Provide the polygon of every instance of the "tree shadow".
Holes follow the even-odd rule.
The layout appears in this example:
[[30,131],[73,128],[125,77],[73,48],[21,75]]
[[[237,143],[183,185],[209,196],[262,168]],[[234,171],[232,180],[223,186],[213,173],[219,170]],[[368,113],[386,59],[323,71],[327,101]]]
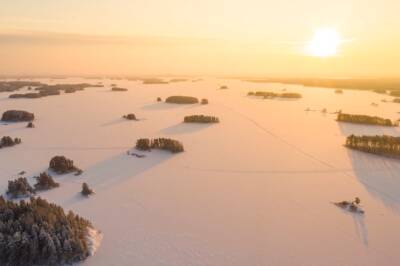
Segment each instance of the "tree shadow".
[[[3,134],[18,131],[25,129],[30,129],[28,128],[27,128],[26,124],[25,124],[21,125],[22,124],[20,123],[12,123],[0,122],[0,134]],[[17,127],[11,127],[13,125],[20,125],[22,126]],[[26,123],[28,123],[27,121]],[[9,127],[7,127],[8,125]]]
[[136,122],[143,119],[132,120],[128,120],[124,118],[118,118],[120,119],[116,119],[106,123],[99,125],[102,127],[112,126],[115,125],[123,123],[134,122]]
[[165,110],[174,109],[180,107],[190,108],[191,107],[196,107],[200,105],[198,104],[178,104],[174,103],[156,102],[158,103],[149,104],[144,106],[143,105],[141,109],[148,110]]
[[369,241],[368,240],[368,229],[365,223],[364,217],[365,219],[365,214],[355,213],[350,212],[346,210],[344,210],[338,207],[335,208],[337,208],[343,213],[352,217],[357,235],[362,242],[365,246],[368,246]]
[[[387,207],[400,214],[400,161],[397,159],[385,157],[351,149],[346,150],[351,161],[354,175],[372,196],[378,199]],[[394,136],[399,135],[398,127],[391,127],[368,125],[363,125],[341,122],[339,122],[339,127],[343,135],[348,136],[352,134],[357,135],[390,135]]]
[[347,150],[352,163],[355,176],[371,195],[377,198],[383,202],[385,206],[393,210],[398,213],[400,213],[400,162],[396,159],[388,158],[353,150]]
[[206,129],[213,125],[209,124],[211,123],[203,123],[205,124],[197,123],[185,123],[183,122],[160,130],[160,133],[170,135],[175,135],[192,133]]
[[138,158],[134,156],[127,155],[126,153],[120,154],[104,161],[98,163],[84,170],[85,180],[95,191],[100,191],[121,183],[133,178],[138,175],[164,162],[174,156],[177,156],[168,152],[155,150],[154,151],[145,153],[147,157],[143,158]]
[[141,107],[141,109],[148,110],[165,110],[174,109],[178,107],[182,107],[183,105],[176,104],[172,104],[163,102],[156,102],[158,103],[149,104]]

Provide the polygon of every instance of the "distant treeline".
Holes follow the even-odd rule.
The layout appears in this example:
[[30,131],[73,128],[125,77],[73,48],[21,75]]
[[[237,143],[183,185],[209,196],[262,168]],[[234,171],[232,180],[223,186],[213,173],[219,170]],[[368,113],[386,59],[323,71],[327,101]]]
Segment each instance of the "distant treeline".
[[382,155],[391,156],[400,156],[400,137],[396,137],[384,135],[380,136],[361,136],[349,135],[346,140],[346,147],[353,149],[359,150],[365,152]]
[[213,116],[199,115],[193,115],[189,116],[185,116],[184,118],[184,122],[187,123],[217,123],[219,122],[219,118]]
[[359,124],[375,125],[388,126],[398,126],[398,122],[394,122],[389,119],[387,119],[375,116],[362,115],[352,114],[347,114],[339,112],[337,116],[337,121],[343,122],[347,122]]
[[277,98],[293,98],[295,99],[302,98],[302,95],[298,93],[287,92],[283,93],[268,92],[262,91],[257,91],[255,92],[249,92],[248,95],[250,96],[254,96],[263,97],[264,99]]
[[152,149],[156,149],[167,150],[173,153],[183,152],[184,151],[183,144],[176,140],[164,138],[150,139],[144,138],[146,139],[138,139],[136,143],[136,149],[145,151],[149,151]]
[[296,84],[311,87],[341,88],[344,89],[369,90],[381,90],[396,91],[400,90],[400,79],[334,79],[312,78],[266,78],[258,79],[244,78],[240,79],[248,82],[265,83],[273,83],[292,84]]
[[[38,92],[19,93],[9,95],[9,98],[39,98],[43,97],[50,96],[60,95],[62,90],[65,93],[73,93],[77,91],[81,91],[89,87],[103,87],[103,85],[97,84],[79,83],[81,84],[60,84],[52,85],[42,84],[41,86],[37,87],[34,90]],[[33,88],[29,87],[28,89],[30,90]]]

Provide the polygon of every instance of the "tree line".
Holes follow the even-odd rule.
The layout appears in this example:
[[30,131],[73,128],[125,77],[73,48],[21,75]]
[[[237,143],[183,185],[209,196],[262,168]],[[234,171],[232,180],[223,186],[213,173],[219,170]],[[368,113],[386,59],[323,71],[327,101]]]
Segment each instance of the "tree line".
[[337,121],[343,122],[347,122],[361,124],[375,125],[388,126],[398,126],[398,122],[391,121],[390,119],[380,118],[382,117],[364,115],[350,114],[343,113],[339,112],[337,116]]
[[366,135],[361,136],[349,135],[346,140],[346,147],[353,149],[359,150],[365,152],[376,154],[392,156],[400,156],[400,137],[395,137],[386,135],[368,136],[364,136]]
[[136,149],[144,151],[149,151],[152,149],[156,149],[167,150],[173,153],[183,152],[184,150],[183,144],[176,140],[164,138],[160,138],[152,139],[144,138],[142,139],[138,139],[136,143]]
[[191,115],[189,116],[185,116],[184,118],[184,122],[187,123],[219,123],[219,118],[214,116],[198,115]]

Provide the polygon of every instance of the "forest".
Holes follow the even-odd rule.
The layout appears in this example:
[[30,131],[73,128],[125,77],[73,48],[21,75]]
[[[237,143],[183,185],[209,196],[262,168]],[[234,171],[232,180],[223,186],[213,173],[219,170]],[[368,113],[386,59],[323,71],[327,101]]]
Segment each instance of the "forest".
[[250,91],[248,94],[248,96],[252,96],[263,97],[264,99],[283,98],[295,99],[302,98],[302,95],[298,93],[289,92],[279,93],[272,92],[258,91],[254,92]]
[[199,100],[197,98],[189,96],[170,96],[164,101],[167,103],[184,104],[194,104],[199,102]]
[[339,112],[337,116],[337,121],[344,122],[354,123],[359,124],[375,125],[386,126],[398,126],[398,122],[383,118],[375,116],[362,115],[354,114],[348,114],[340,112]]
[[149,139],[145,138],[146,139],[138,139],[136,145],[136,149],[144,151],[149,151],[152,149],[156,149],[167,150],[173,153],[177,153],[185,151],[184,150],[183,144],[176,140],[164,138]]
[[89,221],[77,215],[70,211],[67,213],[59,206],[49,203],[45,200],[40,198],[32,198],[28,201],[21,200],[17,203],[6,200],[0,195],[0,265],[11,266],[52,265],[56,265],[69,264],[83,260],[89,256],[88,239],[88,230],[93,227]]
[[396,156],[396,157],[400,155],[400,137],[395,137],[386,135],[366,136],[359,136],[351,135],[347,137],[345,146],[349,148],[354,149],[365,152],[389,156]]
[[219,123],[219,118],[214,116],[198,115],[192,115],[190,116],[185,116],[184,118],[184,122],[187,123]]

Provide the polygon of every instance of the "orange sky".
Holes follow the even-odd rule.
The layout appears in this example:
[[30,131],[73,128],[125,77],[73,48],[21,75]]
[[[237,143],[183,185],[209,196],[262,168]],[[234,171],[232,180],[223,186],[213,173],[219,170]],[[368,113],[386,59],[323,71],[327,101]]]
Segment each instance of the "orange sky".
[[[368,76],[400,77],[400,0],[340,0],[333,1],[321,0],[260,0],[234,1],[212,0],[195,1],[191,0],[145,1],[117,0],[43,0],[39,2],[28,0],[3,0],[0,4],[0,71],[3,75],[12,74],[22,75],[26,74],[109,75],[158,75],[162,74],[187,75],[309,76],[350,77]],[[343,38],[337,56],[322,58],[309,56],[305,51],[306,44],[313,38],[313,33],[317,28],[334,28]]]

